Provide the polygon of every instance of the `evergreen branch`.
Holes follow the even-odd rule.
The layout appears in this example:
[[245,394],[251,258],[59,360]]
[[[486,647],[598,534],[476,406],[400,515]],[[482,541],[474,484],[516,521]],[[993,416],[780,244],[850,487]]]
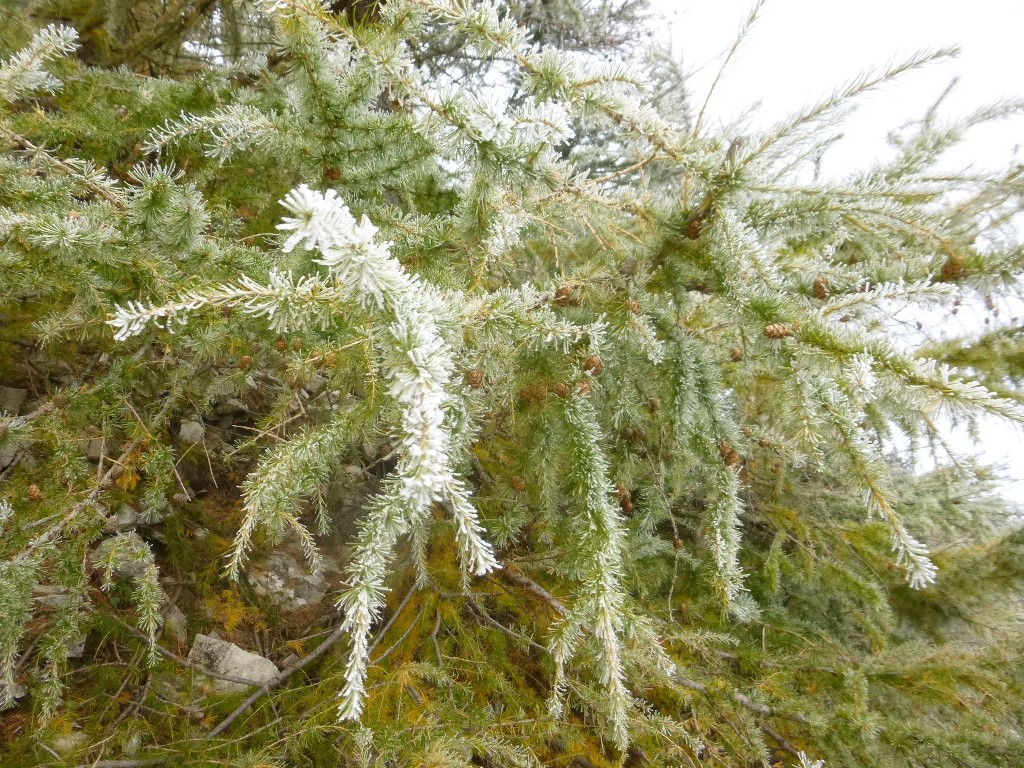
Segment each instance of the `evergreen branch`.
[[851,293],[828,299],[817,312],[823,317],[851,310],[863,305],[876,305],[890,301],[923,302],[937,302],[949,298],[953,292],[952,287],[944,284],[937,284],[926,279],[907,284],[903,280],[873,285],[855,293]]
[[821,407],[841,436],[844,452],[867,490],[869,516],[877,511],[890,528],[892,539],[892,548],[897,554],[897,565],[904,565],[909,585],[914,589],[923,588],[934,582],[938,571],[928,556],[927,548],[909,534],[902,520],[893,508],[882,488],[880,477],[884,471],[879,465],[866,438],[850,416],[843,400],[838,393],[819,387],[816,395]]
[[62,160],[53,156],[49,151],[35,145],[0,123],[0,133],[18,149],[31,154],[70,178],[82,183],[93,193],[101,197],[118,209],[123,208],[124,203],[114,188],[113,182],[102,174],[88,161],[73,159]]
[[198,116],[182,112],[177,120],[168,120],[160,127],[152,130],[149,138],[143,146],[143,151],[158,153],[171,144],[197,134],[208,134],[213,144],[203,153],[222,164],[238,153],[258,148],[266,149],[275,143],[281,129],[273,119],[255,107],[245,104],[232,104],[208,115]]
[[259,527],[275,532],[289,526],[299,535],[312,569],[317,572],[323,567],[321,558],[308,532],[291,511],[298,508],[302,500],[310,497],[327,479],[331,460],[338,454],[356,415],[351,412],[341,412],[330,422],[277,445],[242,485],[245,514],[236,535],[225,570],[228,579],[237,579],[252,533]]
[[904,60],[890,65],[880,72],[867,72],[808,109],[781,123],[772,131],[763,137],[758,145],[750,152],[745,154],[737,163],[737,171],[745,168],[775,145],[791,136],[800,130],[829,116],[852,99],[876,88],[908,72],[926,65],[936,60],[957,55],[960,49],[953,47],[915,53]]
[[727,71],[732,59],[755,24],[764,5],[767,0],[757,0],[751,8],[739,29],[735,39],[727,51],[724,59],[707,91],[690,135],[695,138],[699,136],[706,110],[723,75]]
[[60,87],[60,82],[44,70],[43,66],[50,61],[64,56],[76,50],[78,43],[78,33],[71,27],[52,24],[36,32],[29,44],[0,65],[0,94],[7,102],[13,102],[25,94],[40,90],[52,91]]
[[750,609],[740,600],[747,593],[744,584],[744,574],[739,562],[741,520],[739,514],[742,507],[739,497],[739,484],[738,473],[733,468],[726,467],[714,473],[713,498],[710,507],[710,529],[713,535],[712,550],[715,562],[715,585],[726,611],[742,621],[750,617]]
[[328,286],[318,276],[302,276],[295,280],[289,272],[283,272],[276,269],[270,270],[267,283],[263,284],[247,276],[241,277],[236,285],[225,284],[209,291],[195,291],[185,294],[186,298],[161,305],[146,305],[139,301],[129,301],[123,306],[117,305],[113,316],[107,323],[114,329],[114,340],[122,341],[142,333],[150,323],[173,332],[173,322],[181,324],[187,321],[189,314],[205,306],[220,306],[239,307],[247,314],[257,317],[266,317],[272,329],[280,333],[314,324],[324,325],[328,322],[332,306],[342,296],[341,292]]
[[613,736],[621,746],[627,743],[626,719],[633,702],[625,686],[625,675],[622,663],[621,636],[624,629],[623,615],[626,599],[620,580],[625,532],[618,515],[609,500],[611,492],[608,462],[600,446],[601,436],[596,413],[590,401],[582,396],[573,396],[565,402],[564,414],[568,428],[568,449],[574,467],[569,480],[572,493],[581,507],[579,534],[584,548],[591,561],[583,575],[583,599],[555,634],[552,651],[557,666],[551,709],[555,714],[560,710],[565,666],[574,654],[576,628],[588,621],[598,644],[598,667],[610,701]]
[[[129,442],[119,456],[99,478],[83,499],[72,505],[59,521],[31,540],[11,562],[14,565],[25,565],[38,551],[54,542],[73,520],[89,508],[99,511],[101,508],[98,502],[99,495],[110,487],[123,473],[130,458],[143,442],[145,438],[139,437]],[[160,424],[167,418],[173,406],[178,403],[174,392],[166,398],[160,410],[153,419],[153,423]]]

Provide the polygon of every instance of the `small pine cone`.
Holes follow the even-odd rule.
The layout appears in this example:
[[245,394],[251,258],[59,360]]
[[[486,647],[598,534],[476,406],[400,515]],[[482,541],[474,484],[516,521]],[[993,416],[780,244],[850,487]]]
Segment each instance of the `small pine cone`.
[[736,346],[732,346],[729,351],[730,353],[730,359],[734,362],[739,362],[743,359],[743,355],[741,347]]
[[630,498],[625,498],[620,501],[620,507],[626,516],[631,516],[634,509],[633,504]]
[[728,442],[723,442],[719,447],[720,455],[727,466],[735,466],[739,464],[741,460],[740,456],[732,447]]
[[569,389],[567,384],[563,382],[559,382],[554,388],[555,393],[560,397],[565,397],[568,395]]
[[817,299],[824,300],[829,296],[830,290],[830,284],[827,278],[819,277],[813,282],[813,291],[814,295]]
[[624,499],[629,498],[630,494],[623,482],[617,483],[615,492],[620,501]]
[[584,395],[588,394],[591,390],[590,384],[588,380],[584,378],[577,382],[577,389],[579,393]]
[[252,178],[255,174],[255,169],[250,167],[249,167],[244,170],[244,175],[248,178]]
[[39,501],[44,497],[39,486],[35,484],[31,484],[28,488],[28,498],[33,501]]
[[298,351],[300,350],[302,345],[302,340],[297,337],[292,340],[291,346],[293,350]]
[[603,363],[598,355],[590,355],[585,361],[583,367],[584,371],[588,372],[595,376],[599,376],[603,370]]
[[704,224],[703,218],[698,216],[693,219],[688,223],[686,233],[687,237],[692,240],[695,240],[699,238]]
[[244,371],[249,369],[252,365],[252,357],[248,355],[241,356],[239,363],[239,368]]
[[287,342],[283,337],[278,337],[275,341],[275,348],[279,351],[285,351],[288,346]]
[[781,458],[776,458],[773,463],[772,469],[773,473],[777,475],[781,473],[782,469],[782,462]]
[[771,339],[780,339],[792,335],[793,333],[792,329],[787,325],[782,323],[776,323],[768,325],[764,329],[764,335]]
[[555,290],[555,303],[561,306],[566,306],[572,303],[573,288],[570,286],[561,286]]
[[525,488],[525,482],[520,476],[516,475],[511,478],[510,483],[511,487],[517,492],[522,492]]
[[673,538],[672,545],[675,550],[680,550],[684,547],[684,543],[682,539],[678,538]]
[[332,351],[322,357],[321,362],[322,367],[328,368],[332,368],[336,365],[338,360],[338,356],[336,352]]
[[627,306],[629,310],[632,314],[640,314],[641,310],[640,303],[633,299],[629,299]]
[[525,403],[530,403],[534,399],[534,395],[533,388],[528,385],[521,387],[518,394],[521,401]]
[[534,394],[534,398],[539,402],[543,403],[547,399],[548,393],[548,386],[544,383],[539,383],[533,387]]
[[483,372],[477,368],[469,370],[465,377],[470,387],[477,389],[482,386],[484,379]]
[[648,407],[652,414],[655,414],[659,412],[661,406],[659,398],[651,398],[648,403]]
[[770,448],[772,444],[770,439],[763,437],[759,439],[758,443],[761,448]]
[[958,254],[951,254],[944,264],[941,270],[941,278],[944,280],[953,280],[961,276],[963,272],[964,258]]
[[751,437],[753,429],[749,426],[743,426],[741,430],[742,434],[746,437]]
[[335,167],[329,167],[324,172],[324,179],[328,181],[338,181],[341,177],[341,170]]

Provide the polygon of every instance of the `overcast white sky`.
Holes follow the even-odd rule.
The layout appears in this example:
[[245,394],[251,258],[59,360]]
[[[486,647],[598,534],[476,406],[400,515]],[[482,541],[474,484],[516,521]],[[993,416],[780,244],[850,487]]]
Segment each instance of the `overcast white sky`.
[[[764,127],[817,100],[868,69],[876,69],[916,51],[956,45],[962,49],[958,58],[938,62],[864,98],[844,128],[844,139],[826,156],[822,169],[826,175],[841,176],[887,154],[886,133],[925,112],[955,76],[960,82],[939,113],[953,117],[1005,98],[1024,97],[1024,0],[856,0],[768,0],[757,22],[722,78],[708,107],[705,123],[725,125],[745,116],[752,130]],[[719,68],[722,54],[731,45],[754,0],[652,0],[652,5],[669,23],[657,26],[660,34],[669,38],[690,74],[688,85],[692,100],[698,108]],[[949,168],[995,169],[1005,166],[1024,144],[1024,115],[975,130],[946,163]],[[1024,436],[1020,429],[991,421],[983,426],[981,446],[972,446],[963,434],[954,436],[957,449],[980,454],[988,462],[1006,464],[1014,481],[1004,494],[1024,504]],[[978,315],[964,312],[948,330],[955,335],[982,323]],[[1003,307],[1004,319],[1020,308]],[[750,116],[750,108],[759,101],[762,106]]]

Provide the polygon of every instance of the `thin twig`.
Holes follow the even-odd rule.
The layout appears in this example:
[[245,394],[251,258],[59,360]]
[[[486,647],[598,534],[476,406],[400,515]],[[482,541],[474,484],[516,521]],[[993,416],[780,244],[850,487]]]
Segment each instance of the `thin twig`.
[[800,757],[800,752],[794,748],[792,744],[773,729],[766,723],[761,722],[759,725],[762,730],[774,740],[776,741],[782,750],[798,758]]

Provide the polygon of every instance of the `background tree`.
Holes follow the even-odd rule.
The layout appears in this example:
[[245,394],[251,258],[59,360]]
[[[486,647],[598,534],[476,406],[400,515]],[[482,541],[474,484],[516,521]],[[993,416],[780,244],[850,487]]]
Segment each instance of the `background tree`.
[[[283,0],[276,2],[32,3],[11,12],[2,32],[0,198],[0,372],[7,415],[0,417],[0,693],[7,764],[498,765],[1013,765],[1021,751],[1021,534],[989,471],[962,460],[922,477],[885,453],[897,434],[941,454],[945,414],[967,422],[984,413],[1021,422],[1014,328],[920,352],[893,334],[900,316],[1019,290],[1021,165],[993,175],[936,173],[942,153],[972,125],[1020,110],[1018,102],[993,105],[949,126],[930,116],[902,135],[895,158],[841,182],[806,182],[844,107],[862,93],[949,52],[924,53],[857,80],[758,137],[715,136],[687,108],[676,67],[662,55],[639,61],[638,3],[470,3],[453,0],[395,0],[368,8]],[[257,688],[229,693],[200,649],[214,631],[283,668]],[[283,603],[272,587],[274,554],[293,552],[339,598]]]

